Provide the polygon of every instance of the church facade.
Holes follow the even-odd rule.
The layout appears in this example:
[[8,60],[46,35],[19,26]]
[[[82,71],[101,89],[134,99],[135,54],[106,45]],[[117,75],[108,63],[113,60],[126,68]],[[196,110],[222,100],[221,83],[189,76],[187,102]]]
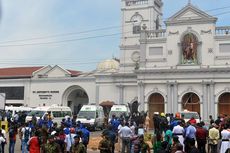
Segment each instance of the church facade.
[[139,111],[150,111],[150,117],[156,112],[174,113],[185,110],[198,111],[203,119],[207,121],[209,114],[217,118],[217,114],[228,114],[230,107],[230,35],[229,33],[230,27],[216,27],[217,18],[210,15],[189,3],[179,11],[162,23],[162,12],[163,2],[160,0],[121,0],[122,6],[121,10],[122,18],[122,32],[120,48],[120,58],[117,60],[107,60],[99,63],[97,69],[91,72],[77,74],[72,71],[65,70],[57,66],[47,66],[32,71],[29,77],[4,78],[0,79],[1,85],[0,90],[4,87],[23,87],[23,98],[15,100],[10,99],[6,99],[6,104],[11,105],[27,105],[33,107],[40,105],[49,105],[53,104],[68,105],[76,112],[84,104],[99,104],[104,101],[112,101],[118,104],[139,104]]
[[[230,70],[229,64],[230,60],[230,39],[228,31],[230,27],[216,27],[217,18],[210,15],[189,3],[179,11],[164,22],[166,28],[162,29],[162,8],[163,4],[161,0],[131,1],[123,1],[122,15],[123,13],[123,31],[132,31],[132,33],[124,33],[122,39],[120,48],[121,48],[120,68],[119,72],[121,76],[124,74],[123,79],[129,72],[135,74],[136,90],[137,98],[141,108],[139,109],[151,112],[164,112],[175,113],[179,111],[187,110],[199,112],[202,118],[207,120],[209,115],[217,116],[217,114],[228,114],[230,98],[229,90],[230,84],[229,80]],[[124,84],[123,88],[124,92],[129,92],[129,86]]]

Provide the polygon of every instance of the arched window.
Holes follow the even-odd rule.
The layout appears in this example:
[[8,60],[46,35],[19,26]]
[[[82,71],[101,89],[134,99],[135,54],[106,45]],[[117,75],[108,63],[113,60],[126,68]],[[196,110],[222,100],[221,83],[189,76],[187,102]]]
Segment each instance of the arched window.
[[194,93],[192,92],[188,92],[190,93],[186,93],[182,98],[182,109],[185,110],[185,109],[190,111],[194,111],[200,113],[200,100],[198,96]]
[[219,99],[218,108],[218,112],[219,114],[223,114],[224,116],[224,114],[229,115],[230,113],[229,114],[230,106],[230,93],[229,92],[225,92],[227,93],[222,93],[224,94],[220,95]]
[[197,55],[198,41],[197,37],[192,33],[190,33],[186,34],[183,38],[182,43],[182,64],[197,64]]

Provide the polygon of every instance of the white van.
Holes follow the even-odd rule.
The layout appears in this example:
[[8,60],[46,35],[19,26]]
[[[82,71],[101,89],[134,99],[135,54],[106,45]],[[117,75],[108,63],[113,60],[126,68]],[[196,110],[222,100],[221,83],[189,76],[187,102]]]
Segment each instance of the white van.
[[13,117],[15,113],[18,112],[24,112],[28,113],[34,108],[22,106],[17,107],[15,106],[5,106],[5,110],[8,111],[12,111],[12,115]]
[[35,108],[32,110],[31,111],[26,117],[26,122],[30,121],[32,120],[32,116],[35,115],[37,119],[42,118],[44,118],[45,115],[49,113],[50,113],[52,118],[53,122],[58,122],[56,123],[60,125],[61,122],[63,118],[65,118],[67,116],[72,117],[72,112],[70,108],[66,106],[50,105],[52,106],[44,106]]
[[187,111],[189,110],[185,110],[179,113],[181,114],[179,115],[184,116],[185,123],[186,122],[188,122],[193,116],[196,121],[196,123],[200,123],[200,117],[198,113],[197,112]]
[[87,127],[87,128],[92,130],[96,130],[96,128],[104,129],[103,128],[104,117],[103,108],[101,106],[91,105],[83,105],[79,112],[77,116],[77,120],[75,121],[79,121]]
[[126,105],[113,105],[110,112],[109,117],[109,122],[112,117],[112,115],[115,115],[116,117],[120,117],[121,115],[126,114],[128,115],[128,109]]

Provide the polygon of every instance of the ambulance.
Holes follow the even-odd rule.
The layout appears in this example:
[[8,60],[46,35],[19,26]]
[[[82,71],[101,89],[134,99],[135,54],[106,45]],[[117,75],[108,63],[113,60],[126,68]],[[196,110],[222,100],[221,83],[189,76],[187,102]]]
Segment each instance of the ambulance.
[[79,112],[77,116],[77,121],[76,119],[77,123],[79,120],[87,129],[92,130],[100,129],[102,130],[104,126],[103,126],[104,121],[104,117],[103,108],[101,106],[97,106],[93,104],[91,105],[83,105]]
[[125,114],[128,115],[129,111],[128,113],[128,109],[126,105],[113,105],[110,112],[109,117],[109,122],[111,119],[113,114],[114,115],[117,117],[121,117],[120,116]]
[[12,115],[13,117],[16,112],[18,113],[19,112],[25,112],[28,113],[29,112],[34,108],[22,106],[17,107],[15,106],[5,106],[5,110],[7,111],[11,111],[12,113]]
[[196,121],[196,123],[200,123],[200,117],[198,113],[199,112],[187,111],[189,110],[185,110],[181,112],[180,113],[181,118],[183,115],[184,120],[186,121],[184,122],[188,122],[193,116]]
[[32,116],[35,115],[37,119],[37,120],[41,118],[43,119],[45,115],[46,115],[50,114],[53,121],[53,122],[57,122],[58,125],[60,125],[62,121],[62,119],[66,118],[67,117],[72,117],[72,112],[70,108],[71,107],[64,106],[60,106],[56,104],[49,106],[45,106],[37,107],[31,110],[31,111],[26,117],[25,121],[28,122],[32,120]]

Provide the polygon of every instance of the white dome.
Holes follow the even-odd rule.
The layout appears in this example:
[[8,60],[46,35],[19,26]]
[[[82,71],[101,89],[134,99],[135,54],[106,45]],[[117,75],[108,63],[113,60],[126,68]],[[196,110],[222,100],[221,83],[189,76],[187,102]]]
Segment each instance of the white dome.
[[104,61],[103,61],[98,64],[97,69],[99,71],[118,70],[119,68],[119,62],[113,59],[109,59]]

